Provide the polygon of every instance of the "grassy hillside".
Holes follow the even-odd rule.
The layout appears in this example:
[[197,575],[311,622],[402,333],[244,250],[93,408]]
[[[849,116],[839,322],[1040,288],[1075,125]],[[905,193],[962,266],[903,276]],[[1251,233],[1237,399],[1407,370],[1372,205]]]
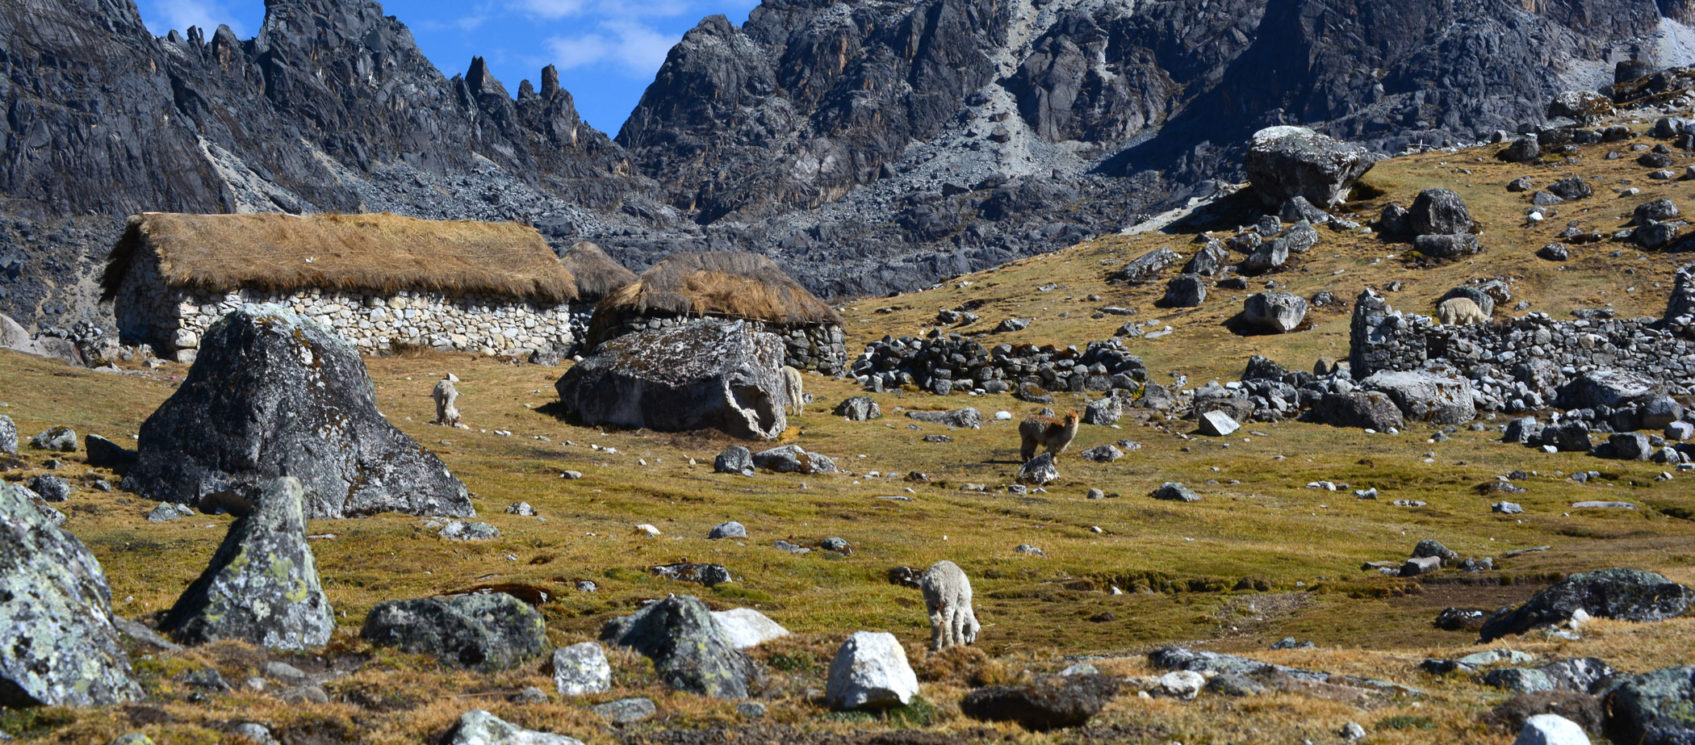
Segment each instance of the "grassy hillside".
[[[1033,407],[1005,396],[876,394],[885,418],[853,424],[827,413],[858,389],[849,382],[806,376],[817,399],[782,439],[834,457],[850,474],[822,477],[762,474],[751,479],[711,472],[712,456],[733,441],[713,434],[669,434],[571,427],[550,412],[558,370],[453,354],[370,359],[379,406],[392,422],[439,454],[472,491],[479,518],[498,526],[500,538],[477,544],[438,539],[423,519],[401,516],[314,521],[312,543],[329,599],[342,619],[335,643],[317,655],[269,656],[244,644],[217,643],[178,655],[137,652],[153,698],[147,704],[100,711],[37,710],[0,713],[0,730],[49,742],[105,742],[135,728],[161,742],[218,742],[239,721],[263,721],[291,742],[416,742],[442,734],[468,708],[486,708],[511,721],[592,741],[679,741],[661,733],[677,729],[745,726],[732,704],[665,693],[644,660],[621,652],[614,659],[616,693],[589,700],[651,695],[658,718],[617,731],[573,701],[507,704],[506,697],[529,684],[552,690],[545,660],[490,677],[439,669],[432,661],[372,648],[356,638],[365,614],[376,602],[489,586],[522,591],[539,603],[559,644],[594,638],[609,617],[630,613],[643,599],[696,593],[716,608],[754,606],[796,633],[753,652],[771,673],[761,700],[771,708],[740,741],[806,741],[797,730],[819,735],[918,728],[942,738],[920,741],[1329,741],[1347,720],[1372,730],[1372,742],[1511,742],[1478,719],[1504,694],[1459,677],[1433,678],[1415,667],[1425,656],[1475,651],[1474,635],[1434,629],[1431,620],[1446,606],[1494,607],[1522,600],[1563,573],[1624,565],[1695,583],[1695,475],[1655,482],[1660,468],[1498,444],[1498,434],[1461,429],[1442,443],[1426,425],[1392,436],[1306,424],[1250,424],[1231,439],[1193,438],[1191,423],[1127,417],[1119,428],[1084,426],[1071,452],[1124,439],[1141,444],[1113,465],[1065,457],[1062,480],[1044,494],[1005,493],[1018,467],[1016,421]],[[1512,278],[1516,301],[1563,318],[1572,308],[1610,305],[1622,315],[1659,315],[1678,259],[1607,242],[1576,247],[1563,265],[1534,258],[1569,219],[1610,234],[1639,202],[1689,198],[1689,182],[1651,182],[1630,158],[1608,161],[1604,152],[1622,145],[1583,147],[1580,164],[1505,166],[1482,149],[1399,158],[1378,165],[1348,208],[1364,223],[1389,200],[1404,204],[1421,188],[1443,184],[1460,192],[1482,224],[1485,252],[1473,260],[1423,269],[1375,235],[1320,230],[1323,241],[1286,271],[1255,280],[1247,292],[1213,289],[1204,307],[1172,312],[1153,308],[1164,282],[1128,289],[1103,279],[1120,262],[1169,245],[1187,257],[1197,248],[1195,232],[1112,236],[906,296],[853,303],[845,310],[851,344],[929,329],[938,310],[975,302],[986,331],[1005,316],[1034,319],[1028,330],[983,340],[1080,345],[1107,337],[1127,318],[1090,318],[1105,304],[1135,308],[1175,331],[1160,340],[1129,340],[1159,382],[1234,379],[1251,353],[1307,369],[1317,357],[1347,356],[1347,309],[1314,309],[1312,329],[1285,336],[1238,337],[1222,324],[1264,280],[1307,297],[1321,288],[1349,302],[1364,287],[1402,281],[1395,308],[1428,313],[1447,288],[1477,277]],[[956,706],[972,683],[1056,671],[1090,654],[1109,673],[1151,672],[1141,655],[1168,642],[1249,654],[1261,660],[1378,678],[1422,688],[1425,698],[1360,697],[1347,688],[1236,699],[1208,695],[1189,703],[1123,695],[1083,733],[1030,734],[961,717]],[[106,566],[118,613],[148,621],[166,608],[205,565],[230,518],[200,515],[165,524],[146,523],[151,505],[122,492],[101,493],[79,455],[63,458],[77,492],[65,506],[69,527]],[[64,423],[124,443],[187,368],[176,365],[132,375],[89,372],[0,351],[1,407],[25,436]],[[831,655],[849,633],[860,629],[894,632],[922,674],[926,704],[887,721],[829,715],[816,699]],[[1507,646],[1546,656],[1597,656],[1631,672],[1695,661],[1695,618],[1643,625],[1600,621],[1585,628],[1583,640],[1511,639]],[[957,561],[972,578],[984,627],[976,653],[932,657],[919,594],[886,581],[898,566]],[[1420,538],[1436,538],[1463,556],[1495,557],[1497,572],[1463,576],[1449,570],[1421,582],[1361,570],[1365,561],[1400,561]],[[267,658],[344,674],[325,684],[329,703],[285,703],[277,693],[244,690]],[[1540,186],[1574,173],[1589,179],[1597,192],[1536,227],[1523,226],[1527,195],[1506,193],[1506,181],[1528,175]],[[905,419],[902,410],[970,407],[1016,414],[964,432]],[[1521,516],[1496,515],[1475,488],[1517,468],[1530,472]],[[646,568],[695,560],[728,566],[736,580],[712,590],[656,578]],[[433,382],[451,370],[470,432],[427,425]],[[238,687],[202,701],[176,675],[211,665]],[[808,546],[833,535],[853,552],[794,555],[772,547],[777,538]],[[1203,502],[1152,501],[1147,495],[1163,481],[1185,481]],[[1378,500],[1304,488],[1310,480],[1377,488]],[[712,526],[739,520],[751,538],[736,542],[705,540]],[[1582,498],[1633,501],[1638,511],[1573,511]],[[43,472],[45,454],[27,453],[8,481]],[[1316,649],[1265,651],[1284,635],[1316,642]],[[533,504],[543,519],[507,515],[518,500]],[[1581,485],[1564,477],[1575,470],[1604,471]],[[1508,550],[1548,545],[1550,550],[1503,558]],[[1014,552],[1019,543],[1041,547],[1045,558]],[[653,539],[633,530],[652,522],[663,534]],[[1622,199],[1612,191],[1633,184],[1642,194]],[[579,580],[598,585],[594,594],[575,590]]]

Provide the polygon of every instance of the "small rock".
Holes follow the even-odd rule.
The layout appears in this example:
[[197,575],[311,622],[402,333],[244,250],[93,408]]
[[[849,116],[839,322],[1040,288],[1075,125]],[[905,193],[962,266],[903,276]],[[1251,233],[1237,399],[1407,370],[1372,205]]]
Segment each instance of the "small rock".
[[720,524],[711,529],[707,537],[710,540],[715,540],[729,538],[748,538],[748,535],[745,528],[741,523],[734,521],[729,521]]
[[596,642],[584,642],[567,647],[556,649],[552,657],[552,668],[556,691],[563,696],[578,696],[607,692],[611,685],[611,669],[603,648]]

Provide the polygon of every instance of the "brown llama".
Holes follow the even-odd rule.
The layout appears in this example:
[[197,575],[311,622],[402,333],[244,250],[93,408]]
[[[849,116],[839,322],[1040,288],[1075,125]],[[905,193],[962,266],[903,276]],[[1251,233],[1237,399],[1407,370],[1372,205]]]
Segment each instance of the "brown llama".
[[1021,438],[1021,458],[1026,462],[1033,458],[1039,446],[1043,446],[1056,459],[1069,446],[1076,435],[1079,424],[1079,414],[1075,411],[1068,411],[1062,419],[1044,415],[1033,415],[1023,420],[1018,428]]

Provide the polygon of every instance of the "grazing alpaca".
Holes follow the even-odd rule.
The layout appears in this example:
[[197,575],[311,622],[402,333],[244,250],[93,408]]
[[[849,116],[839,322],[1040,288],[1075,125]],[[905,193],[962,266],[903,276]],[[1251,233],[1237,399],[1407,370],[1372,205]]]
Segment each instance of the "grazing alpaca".
[[432,392],[432,396],[436,405],[436,418],[433,424],[452,426],[456,426],[460,424],[461,415],[456,405],[456,401],[459,395],[453,383],[457,378],[450,373],[446,378],[437,383]]
[[1462,297],[1454,297],[1440,303],[1438,307],[1438,317],[1443,325],[1462,325],[1487,322],[1489,319],[1473,299]]
[[1043,415],[1034,415],[1023,420],[1019,427],[1021,438],[1021,458],[1027,462],[1034,456],[1038,446],[1044,446],[1055,459],[1069,446],[1077,432],[1080,417],[1076,411],[1069,411],[1064,415],[1063,420]]
[[921,575],[920,583],[932,628],[932,649],[936,651],[952,646],[973,644],[980,628],[972,607],[972,590],[969,580],[962,570],[951,561],[944,560],[936,563]]
[[800,371],[791,366],[784,366],[781,370],[789,402],[789,408],[792,414],[798,415],[803,413],[804,399],[803,382]]

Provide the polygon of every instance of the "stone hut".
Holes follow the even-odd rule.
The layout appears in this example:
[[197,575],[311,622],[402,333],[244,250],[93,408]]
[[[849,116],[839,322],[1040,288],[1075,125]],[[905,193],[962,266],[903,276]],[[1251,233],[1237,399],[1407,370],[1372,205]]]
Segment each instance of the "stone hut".
[[767,257],[745,252],[676,253],[654,264],[634,282],[611,293],[597,305],[590,329],[589,346],[635,331],[680,325],[691,319],[706,316],[746,320],[760,330],[776,334],[785,342],[787,363],[799,369],[812,369],[831,376],[846,371],[847,363],[841,316],[832,308],[801,286]]
[[599,245],[592,242],[584,241],[575,244],[563,253],[560,260],[575,279],[578,304],[574,305],[571,319],[573,336],[580,342],[586,341],[595,305],[612,293],[638,281],[638,275],[622,265],[605,253]]
[[366,353],[382,353],[404,346],[516,355],[540,349],[568,353],[580,337],[573,335],[571,317],[578,283],[536,230],[516,223],[423,220],[386,214],[296,216],[276,214],[211,215],[148,213],[132,217],[112,251],[103,275],[103,300],[112,302],[122,342],[152,344],[158,354],[192,361],[204,332],[217,319],[246,303],[277,303],[328,326]]

